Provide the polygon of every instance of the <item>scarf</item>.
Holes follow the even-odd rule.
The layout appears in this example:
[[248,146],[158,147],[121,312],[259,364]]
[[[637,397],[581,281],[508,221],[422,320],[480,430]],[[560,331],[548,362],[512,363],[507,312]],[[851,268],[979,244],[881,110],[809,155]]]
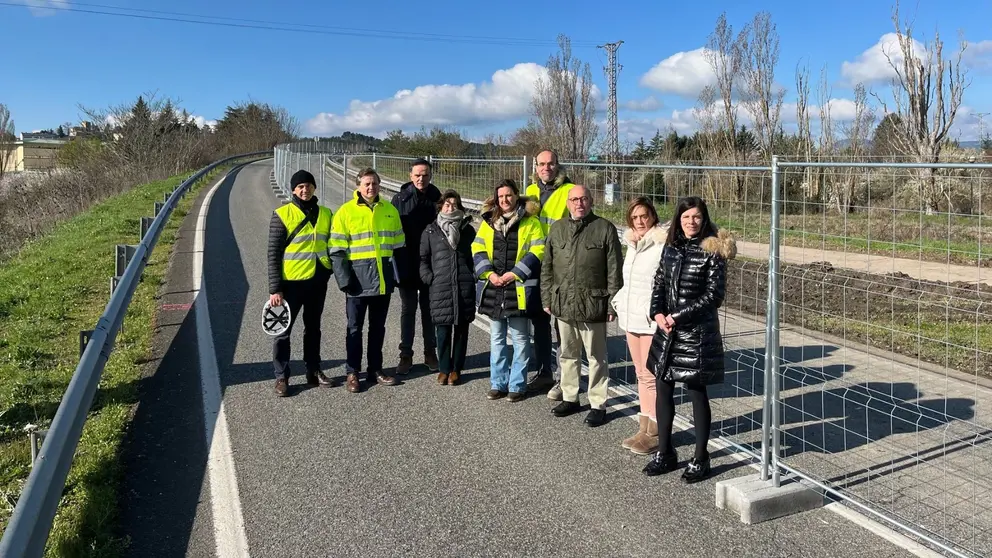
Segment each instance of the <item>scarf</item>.
[[436,221],[442,233],[443,233],[452,249],[457,250],[460,238],[460,228],[465,216],[464,212],[460,210],[456,210],[450,213],[439,212],[437,216]]
[[519,214],[515,208],[513,210],[493,219],[493,226],[494,230],[506,235],[511,228],[519,219]]

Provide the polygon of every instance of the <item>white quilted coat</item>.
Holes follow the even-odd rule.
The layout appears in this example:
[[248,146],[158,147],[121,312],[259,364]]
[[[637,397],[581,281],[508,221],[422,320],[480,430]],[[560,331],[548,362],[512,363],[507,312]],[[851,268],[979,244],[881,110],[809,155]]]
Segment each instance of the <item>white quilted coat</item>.
[[618,326],[628,333],[653,334],[657,326],[649,314],[653,280],[657,269],[660,263],[668,227],[668,225],[657,225],[650,230],[635,244],[632,240],[632,230],[628,229],[623,234],[624,243],[628,246],[623,265],[623,275],[624,285],[612,300],[612,304],[617,313]]

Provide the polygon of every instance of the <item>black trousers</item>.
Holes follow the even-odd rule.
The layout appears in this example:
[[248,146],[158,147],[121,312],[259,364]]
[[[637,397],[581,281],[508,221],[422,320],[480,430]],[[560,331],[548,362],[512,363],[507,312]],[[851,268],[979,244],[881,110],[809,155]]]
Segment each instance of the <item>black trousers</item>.
[[284,304],[289,305],[292,321],[286,331],[273,339],[273,365],[276,379],[289,378],[290,370],[289,366],[291,353],[290,337],[295,324],[301,317],[301,309],[304,330],[303,339],[303,358],[307,371],[318,371],[320,366],[321,318],[325,303],[328,282],[326,278],[318,278],[302,281],[286,281],[283,294]]
[[383,356],[383,347],[385,335],[385,325],[388,313],[391,295],[381,295],[356,297],[348,296],[346,304],[347,326],[346,351],[346,373],[357,373],[361,372],[363,327],[368,314],[368,333],[367,348],[368,372],[373,374],[382,372]]
[[469,323],[463,323],[456,325],[435,325],[435,334],[436,338],[440,373],[449,374],[455,371],[460,373],[464,371],[466,357]]
[[[707,444],[710,437],[712,417],[707,387],[703,385],[683,384],[690,397],[693,411],[693,425],[696,435],[694,458],[704,460],[708,455]],[[659,450],[663,455],[672,451],[671,441],[675,410],[674,395],[675,383],[658,379],[656,383],[656,414],[659,436]]]
[[552,376],[557,364],[553,352],[552,327],[552,317],[542,310],[540,312],[536,312],[531,315],[531,320],[534,331],[534,348],[539,374]]

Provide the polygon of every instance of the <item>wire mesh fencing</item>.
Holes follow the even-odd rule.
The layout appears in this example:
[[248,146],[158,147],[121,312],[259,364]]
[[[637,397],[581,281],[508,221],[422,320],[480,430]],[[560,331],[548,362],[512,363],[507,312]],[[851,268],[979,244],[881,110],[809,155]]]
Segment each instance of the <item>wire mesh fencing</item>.
[[[988,253],[992,240],[992,165],[970,164],[926,165],[848,162],[773,162],[768,167],[626,164],[563,161],[562,170],[572,182],[586,185],[593,194],[594,210],[625,232],[627,203],[639,195],[652,200],[662,221],[671,220],[677,200],[691,194],[705,198],[714,222],[734,235],[739,255],[727,265],[727,293],[721,312],[727,367],[726,382],[711,389],[714,436],[752,457],[775,482],[800,478],[813,482],[828,494],[945,553],[962,556],[992,554],[992,467],[992,418],[986,410],[992,402],[992,265]],[[505,177],[529,184],[532,158],[490,160],[428,157],[434,166],[433,182],[441,189],[459,190],[471,210]],[[408,181],[413,156],[358,153],[324,158],[327,184],[346,184],[350,193],[358,167],[375,167],[388,193]],[[633,415],[638,409],[635,373],[625,333],[611,323],[608,345],[611,374],[615,387],[611,407]],[[299,153],[276,158],[276,174],[307,164]],[[686,423],[692,423],[689,397],[677,392],[678,415]]]
[[[987,169],[977,165],[915,167],[907,164],[819,163],[781,163],[777,165],[780,199],[775,202],[779,284],[771,284],[779,359],[775,399],[773,467],[817,483],[834,496],[847,501],[955,555],[985,555],[992,550],[992,445],[988,444],[992,422],[992,271],[987,251],[992,234],[987,225],[986,202],[992,190]],[[769,281],[756,296],[763,297]]]

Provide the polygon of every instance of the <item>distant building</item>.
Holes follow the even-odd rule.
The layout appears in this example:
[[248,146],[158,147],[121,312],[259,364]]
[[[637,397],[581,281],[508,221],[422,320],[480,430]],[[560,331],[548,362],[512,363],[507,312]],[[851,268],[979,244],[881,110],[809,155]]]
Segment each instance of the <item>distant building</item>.
[[59,149],[68,142],[64,139],[45,139],[28,139],[14,142],[14,147],[6,166],[5,172],[32,171],[45,170],[55,168]]
[[80,125],[71,127],[67,132],[70,138],[83,137],[96,134],[99,130],[90,121],[82,121]]

